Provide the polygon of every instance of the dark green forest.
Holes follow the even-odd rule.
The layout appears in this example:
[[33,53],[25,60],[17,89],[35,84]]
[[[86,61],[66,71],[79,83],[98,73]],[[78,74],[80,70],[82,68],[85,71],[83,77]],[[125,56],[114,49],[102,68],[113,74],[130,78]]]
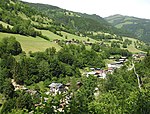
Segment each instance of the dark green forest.
[[[78,12],[74,12],[59,8],[54,6],[41,4],[25,3],[34,8],[39,9],[37,10],[43,14],[47,15],[49,18],[53,19],[55,24],[58,25],[65,25],[65,27],[68,33],[69,32],[75,34],[81,33],[85,36],[89,36],[88,32],[90,31],[95,32],[100,32],[98,31],[107,32],[113,34],[117,34],[123,36],[134,36],[133,34],[127,31],[122,29],[118,29],[113,26],[106,21],[106,20],[99,16],[95,14],[91,15],[79,13]],[[92,37],[90,34],[90,37],[94,38],[93,34]],[[68,30],[69,28],[69,31]]]

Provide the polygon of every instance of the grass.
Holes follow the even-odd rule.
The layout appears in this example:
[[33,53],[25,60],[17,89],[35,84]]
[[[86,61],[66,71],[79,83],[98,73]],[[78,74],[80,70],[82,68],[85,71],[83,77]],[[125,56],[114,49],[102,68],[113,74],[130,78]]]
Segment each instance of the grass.
[[8,25],[10,28],[14,27],[4,22],[0,21],[0,25],[1,24],[6,28]]
[[62,31],[61,33],[64,37],[67,36],[67,40],[73,40],[71,39],[82,41],[87,41],[89,38],[89,42],[93,42],[91,43],[97,42],[97,41],[88,37],[84,37],[78,36],[68,33]]
[[24,19],[26,20],[30,19],[23,13],[20,13],[19,11],[18,16],[19,16]]
[[[127,47],[128,50],[133,53],[138,53],[143,51],[140,50],[135,48],[134,43],[135,42],[139,40],[136,39],[127,37],[123,37],[123,40],[128,39],[132,41],[132,44]],[[143,45],[144,45],[144,44],[143,43]],[[126,48],[125,47],[125,49],[126,49]]]
[[[86,37],[82,37],[78,36],[65,32],[61,31],[61,33],[63,36],[62,38],[61,36],[54,34],[54,33],[47,30],[42,30],[36,29],[37,31],[41,31],[43,35],[48,37],[50,40],[51,41],[55,40],[53,39],[66,40],[73,40],[71,39],[82,41],[87,41],[89,38],[89,42],[93,42],[91,43],[98,42],[96,40]],[[65,39],[65,36],[67,36],[67,39]]]
[[87,46],[85,46],[87,50],[90,50],[91,48],[91,46],[89,45]]
[[115,26],[118,28],[120,28],[124,25],[131,24],[133,24],[133,22],[127,21],[122,23],[121,23]]
[[0,39],[5,38],[3,37],[8,37],[12,36],[16,37],[16,40],[19,41],[24,52],[25,51],[27,53],[30,51],[35,52],[39,51],[43,51],[48,48],[53,47],[55,47],[57,51],[61,48],[58,44],[45,40],[39,37],[33,38],[35,37],[28,36],[24,36],[17,34],[12,34],[4,33],[0,32]]
[[55,39],[63,40],[64,38],[55,34],[54,33],[47,30],[40,30],[36,29],[36,30],[41,31],[43,35],[48,37],[50,40],[51,41],[53,41]]
[[3,11],[2,7],[1,9],[0,7],[0,11]]

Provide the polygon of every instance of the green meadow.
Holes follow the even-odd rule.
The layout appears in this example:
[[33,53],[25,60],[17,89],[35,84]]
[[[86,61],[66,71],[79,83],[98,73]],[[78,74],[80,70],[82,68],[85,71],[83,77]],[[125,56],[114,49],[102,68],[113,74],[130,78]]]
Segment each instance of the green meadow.
[[53,47],[55,47],[57,51],[61,48],[58,44],[45,40],[39,37],[34,37],[36,38],[29,36],[24,36],[17,34],[4,33],[0,32],[0,40],[5,37],[9,37],[12,36],[16,37],[16,40],[19,41],[22,47],[23,51],[25,51],[27,53],[30,51],[35,52],[39,51],[43,51],[48,48]]

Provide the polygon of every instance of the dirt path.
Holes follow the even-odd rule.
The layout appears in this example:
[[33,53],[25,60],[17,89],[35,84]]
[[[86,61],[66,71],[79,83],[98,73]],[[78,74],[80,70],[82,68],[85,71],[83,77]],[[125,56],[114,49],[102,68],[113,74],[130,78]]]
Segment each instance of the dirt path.
[[136,75],[138,82],[138,86],[141,91],[141,80],[139,76],[136,71],[135,66],[133,62],[133,61],[132,59],[132,63],[135,75]]

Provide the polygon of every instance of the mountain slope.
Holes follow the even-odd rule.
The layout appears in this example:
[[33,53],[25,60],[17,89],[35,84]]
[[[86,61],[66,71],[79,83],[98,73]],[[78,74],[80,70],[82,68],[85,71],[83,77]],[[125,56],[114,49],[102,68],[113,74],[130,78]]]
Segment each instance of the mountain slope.
[[150,20],[148,19],[142,19],[134,17],[127,16],[117,15],[119,14],[111,16],[105,18],[107,21],[116,27],[119,28],[126,30],[134,34],[137,38],[146,42],[150,42]]
[[83,13],[81,13],[70,11],[54,6],[42,4],[29,3],[25,3],[32,7],[38,9],[38,11],[48,16],[48,17],[53,19],[56,24],[65,26],[70,29],[71,29],[72,32],[79,32],[85,35],[88,35],[87,32],[91,31],[100,32],[98,31],[114,34],[129,36],[134,36],[128,32],[124,31],[121,30],[116,28],[107,22],[106,20],[99,16],[95,14],[91,15]]
[[[17,40],[21,43],[23,50],[27,53],[30,51],[42,51],[46,49],[47,48],[54,46],[58,51],[61,47],[59,46],[66,43],[64,42],[71,41],[81,43],[89,44],[97,42],[101,43],[105,43],[109,46],[113,40],[116,41],[120,41],[120,45],[122,48],[122,42],[124,42],[122,36],[120,36],[116,33],[121,33],[118,29],[109,24],[109,23],[99,16],[95,15],[91,15],[73,12],[58,8],[58,7],[46,5],[33,4],[21,2],[17,0],[2,0],[0,3],[0,39],[4,37],[11,36],[15,36]],[[140,50],[130,49],[128,49],[132,52],[136,52]],[[56,40],[61,42],[60,43],[56,42],[55,43]],[[31,6],[36,6],[34,7],[30,7],[31,4]],[[134,44],[132,47],[135,48]],[[40,43],[40,41],[42,42],[44,43]],[[29,43],[26,42],[31,42]]]

